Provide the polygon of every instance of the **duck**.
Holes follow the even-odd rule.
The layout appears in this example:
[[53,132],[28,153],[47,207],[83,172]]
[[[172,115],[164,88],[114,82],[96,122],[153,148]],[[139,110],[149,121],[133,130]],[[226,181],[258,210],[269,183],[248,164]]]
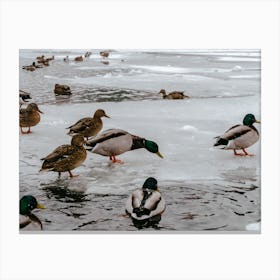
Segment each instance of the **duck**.
[[48,61],[54,60],[54,56],[51,56],[51,57],[44,59]]
[[67,55],[64,59],[63,57],[63,61],[67,63],[69,62],[69,56]]
[[188,96],[184,95],[184,92],[182,91],[175,91],[171,92],[168,94],[167,95],[165,89],[161,89],[159,93],[163,95],[163,99],[178,99],[191,98]]
[[87,51],[84,56],[86,57],[84,58],[90,57],[92,53],[93,52]]
[[68,95],[68,96],[72,94],[70,87],[67,85],[55,84],[54,92],[56,96],[61,95]]
[[41,204],[39,204],[34,196],[30,195],[25,195],[20,199],[19,208],[19,215],[20,213],[19,222],[19,228],[22,230],[42,230],[43,228],[42,223],[38,217],[34,215],[31,211],[36,208],[44,209],[45,207]]
[[43,55],[41,56],[36,57],[37,60],[44,60],[44,57],[46,56]]
[[[43,114],[43,112],[39,109],[37,104],[35,103],[31,103],[25,108],[20,108],[19,116],[20,115],[19,121],[21,132],[22,134],[26,134],[31,133],[31,129],[30,128],[37,125],[40,121],[40,115],[39,113]],[[25,132],[23,131],[23,127],[27,127],[29,128],[27,132]]]
[[109,65],[109,61],[101,61],[101,63],[105,65]]
[[79,176],[80,175],[73,175],[71,171],[72,170],[82,165],[85,160],[87,156],[87,153],[83,145],[84,145],[85,141],[83,135],[74,135],[71,140],[71,145],[66,144],[58,147],[51,153],[45,157],[41,158],[43,161],[40,171],[51,171],[58,172],[59,178],[62,172],[68,172],[71,178]]
[[87,138],[97,135],[101,130],[103,126],[103,123],[101,119],[103,117],[110,118],[105,112],[103,109],[99,109],[94,113],[93,118],[88,117],[84,118],[81,119],[74,124],[66,128],[66,129],[70,129],[68,133],[68,135],[72,135],[77,133]]
[[159,150],[157,143],[139,136],[133,135],[126,131],[119,129],[108,129],[103,132],[94,138],[86,142],[87,150],[93,153],[109,157],[112,163],[124,163],[115,157],[128,151],[137,149],[144,148],[150,152],[155,154],[162,158],[163,157]]
[[141,189],[137,189],[130,194],[126,202],[125,207],[126,214],[127,214],[131,217],[133,222],[135,226],[139,228],[146,227],[160,223],[162,213],[165,211],[166,206],[165,201],[160,192],[158,188],[157,181],[154,177],[148,177],[145,181]]
[[101,55],[104,59],[105,58],[109,57],[109,51],[101,51],[100,53],[100,57]]
[[31,63],[33,64],[27,66],[23,66],[22,69],[33,72],[33,71],[37,70],[35,69],[39,67],[36,67],[36,66],[35,62]]
[[[252,124],[261,122],[257,120],[253,114],[249,113],[250,114],[246,114],[243,120],[243,125],[239,124],[233,126],[226,131],[223,135],[215,137],[217,140],[213,147],[219,147],[226,150],[233,150],[235,156],[254,156],[248,153],[245,149],[251,146],[256,143],[259,139],[259,133],[257,129]],[[242,150],[243,153],[237,153],[237,150]]]
[[78,56],[77,58],[76,56],[74,60],[78,62],[79,62],[83,61],[83,57],[82,56]]
[[29,101],[29,99],[32,99],[30,95],[30,93],[28,93],[22,90],[19,90],[19,104],[20,108],[21,106]]

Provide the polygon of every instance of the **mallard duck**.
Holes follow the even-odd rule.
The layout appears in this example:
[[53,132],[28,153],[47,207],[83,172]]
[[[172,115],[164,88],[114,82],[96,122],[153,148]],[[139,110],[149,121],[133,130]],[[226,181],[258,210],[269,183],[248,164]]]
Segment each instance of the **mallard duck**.
[[126,131],[118,129],[108,129],[93,139],[87,142],[86,145],[92,148],[86,149],[92,152],[104,156],[108,156],[113,163],[124,163],[120,160],[116,159],[116,156],[124,153],[128,151],[137,149],[144,148],[150,152],[157,154],[159,157],[164,158],[159,151],[158,146],[156,143],[150,140],[137,136],[131,134]]
[[40,56],[39,56],[35,59],[40,60],[44,60],[45,55],[44,57],[44,55]]
[[62,145],[58,147],[51,153],[45,157],[41,159],[43,162],[42,167],[40,171],[54,171],[59,173],[59,177],[61,174],[61,172],[69,172],[70,178],[75,177],[79,175],[74,176],[71,171],[72,170],[78,167],[85,161],[87,154],[85,148],[82,146],[85,142],[84,137],[80,135],[74,135],[71,141],[71,145]]
[[105,58],[109,57],[109,51],[101,51],[100,54],[103,58]]
[[88,139],[89,137],[94,136],[102,129],[103,125],[101,118],[103,117],[110,118],[110,117],[106,115],[105,111],[101,109],[99,109],[94,113],[93,118],[88,117],[80,119],[79,121],[67,128],[65,129],[70,129],[70,130],[67,135],[72,135],[76,133],[82,135]]
[[84,56],[86,57],[84,58],[90,57],[92,53],[93,52],[87,51]]
[[67,55],[64,59],[63,57],[63,61],[67,63],[69,62],[69,56]]
[[133,192],[129,197],[126,203],[125,209],[127,214],[132,218],[134,224],[138,227],[148,226],[156,224],[161,220],[161,216],[165,209],[165,201],[161,195],[158,188],[156,179],[150,176],[144,183],[142,189],[138,189]]
[[47,60],[48,61],[54,60],[54,56],[50,57],[45,59]]
[[[30,103],[26,108],[21,108],[19,113],[20,117],[19,122],[21,130],[21,133],[25,134],[27,133],[31,133],[30,127],[35,126],[40,122],[40,115],[39,113],[43,114],[43,112],[39,110],[38,105],[34,103]],[[22,128],[24,127],[28,127],[29,128],[27,132],[24,132]]]
[[[245,148],[247,148],[251,146],[257,142],[259,138],[259,133],[257,129],[252,125],[255,123],[260,123],[260,121],[256,120],[254,114],[247,114],[243,120],[243,125],[238,124],[234,126],[229,129],[221,136],[216,136],[217,140],[214,146],[221,146],[221,149],[229,149],[234,150],[234,155],[241,156],[253,156],[246,152]],[[237,153],[236,150],[242,150],[244,153]]]
[[83,57],[82,56],[78,56],[77,58],[76,56],[74,60],[79,62],[83,61]]
[[64,85],[56,84],[55,85],[54,91],[55,95],[68,95],[68,96],[72,94],[70,87],[68,85]]
[[163,95],[163,99],[180,99],[189,98],[189,96],[185,96],[183,91],[175,91],[171,92],[168,94],[167,95],[165,89],[161,89],[159,93]]
[[109,65],[109,61],[101,61],[101,63],[105,65]]
[[33,62],[32,65],[24,66],[21,68],[28,71],[35,71],[37,67],[36,66],[35,62]]
[[19,90],[19,105],[20,107],[27,102],[28,102],[29,99],[32,99],[30,95],[30,93],[28,93],[22,90]]
[[33,209],[38,208],[44,209],[45,207],[37,202],[36,198],[30,195],[25,195],[27,196],[23,196],[20,200],[19,210],[20,210],[20,217],[19,225],[20,229],[29,230],[42,230],[42,224],[39,218],[37,217],[33,214],[31,212]]

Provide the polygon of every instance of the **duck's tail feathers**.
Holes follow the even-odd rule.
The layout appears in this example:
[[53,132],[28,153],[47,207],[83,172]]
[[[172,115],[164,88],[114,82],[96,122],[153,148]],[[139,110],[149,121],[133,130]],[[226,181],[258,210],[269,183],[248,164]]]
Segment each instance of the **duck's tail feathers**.
[[228,144],[229,140],[218,137],[214,137],[218,139],[217,140],[215,144],[214,143],[214,147],[219,146],[224,146],[219,148],[224,149]]

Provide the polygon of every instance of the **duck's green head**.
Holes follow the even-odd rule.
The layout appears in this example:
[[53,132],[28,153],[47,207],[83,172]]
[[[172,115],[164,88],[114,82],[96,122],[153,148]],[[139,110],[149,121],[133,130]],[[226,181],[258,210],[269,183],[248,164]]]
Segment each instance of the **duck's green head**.
[[249,126],[253,124],[254,123],[260,123],[260,121],[256,120],[254,115],[252,114],[248,114],[244,117],[243,122],[243,124]]
[[144,189],[144,188],[146,189],[157,190],[157,180],[155,178],[151,177],[150,177],[146,179],[144,183],[142,188]]
[[30,213],[31,211],[36,208],[45,208],[45,207],[37,202],[36,198],[30,195],[25,195],[27,196],[23,196],[20,200],[20,214],[25,215],[31,214]]
[[154,142],[150,140],[145,140],[144,147],[145,145],[145,147],[149,152],[157,154],[159,157],[163,158],[163,157],[159,151],[158,145]]

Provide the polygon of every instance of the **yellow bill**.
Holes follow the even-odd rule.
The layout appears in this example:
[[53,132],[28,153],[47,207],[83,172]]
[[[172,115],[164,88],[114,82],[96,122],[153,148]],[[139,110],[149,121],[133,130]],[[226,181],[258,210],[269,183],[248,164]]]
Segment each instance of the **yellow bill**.
[[164,158],[160,152],[159,151],[156,153],[159,157]]

